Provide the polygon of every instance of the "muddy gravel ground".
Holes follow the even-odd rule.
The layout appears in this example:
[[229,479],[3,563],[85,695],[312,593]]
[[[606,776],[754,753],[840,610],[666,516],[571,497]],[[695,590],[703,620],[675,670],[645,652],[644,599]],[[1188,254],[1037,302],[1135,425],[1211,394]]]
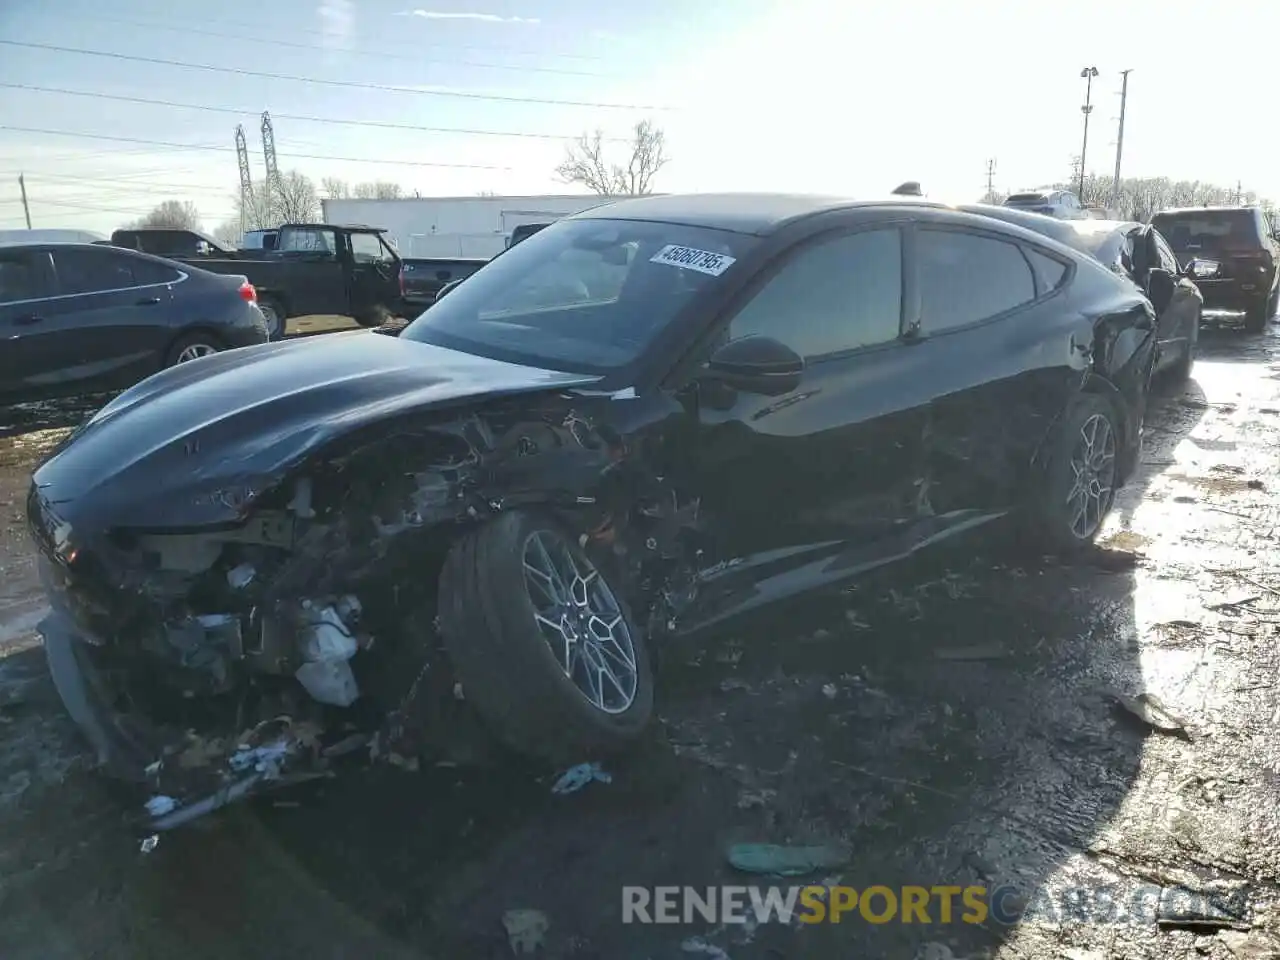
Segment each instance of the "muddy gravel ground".
[[[7,958],[510,957],[502,916],[509,909],[539,910],[549,923],[538,955],[559,958],[1067,958],[1074,959],[1280,956],[1280,811],[1277,776],[1280,483],[1280,338],[1206,329],[1192,383],[1154,399],[1140,472],[1123,493],[1096,557],[1069,567],[1016,551],[997,534],[880,573],[852,589],[665,652],[653,736],[600,781],[566,797],[550,793],[550,779],[509,767],[381,767],[258,801],[165,837],[149,855],[124,827],[120,799],[97,774],[60,707],[32,630],[41,610],[21,516],[31,463],[96,402],[0,411],[0,452],[0,956]],[[1010,885],[1032,916],[1017,924],[869,923],[854,915],[837,924],[623,925],[622,886],[746,884],[725,860],[734,842],[845,845],[849,859],[812,877],[852,885]]]

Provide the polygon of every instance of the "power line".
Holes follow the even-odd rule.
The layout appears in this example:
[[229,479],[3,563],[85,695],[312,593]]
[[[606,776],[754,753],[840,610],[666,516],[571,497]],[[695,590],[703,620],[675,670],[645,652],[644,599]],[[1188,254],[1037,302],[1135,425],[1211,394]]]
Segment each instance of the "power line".
[[410,87],[272,73],[149,57],[145,57],[48,44],[1,39],[0,44],[17,47],[43,50],[125,61],[168,66],[268,79],[350,88],[485,101],[632,110],[637,111],[666,111],[674,108],[663,106],[609,103],[478,93],[459,91],[424,90]]
[[[500,45],[484,45],[422,42],[412,41],[414,48],[438,48],[454,50],[473,50],[531,56],[546,56],[563,59],[600,62],[609,59],[602,56],[526,49]],[[90,16],[77,14],[77,19],[85,19],[120,23],[128,25],[155,27],[159,25],[141,21],[99,16]],[[327,38],[331,35],[324,30],[291,24],[289,29],[293,32]],[[205,20],[201,21],[215,26],[228,25],[225,21]],[[194,32],[181,27],[166,26],[162,29],[176,29],[182,32]]]
[[[0,125],[0,130],[59,136],[158,146],[178,150],[198,150],[218,152],[235,152],[235,147],[205,144],[181,144],[151,139],[85,133],[6,125]],[[323,160],[420,167],[509,171],[510,167],[471,164],[439,163],[416,161],[306,154],[289,151],[290,156],[301,159]]]
[[[450,127],[430,127],[401,123],[287,114],[273,111],[274,117],[293,121],[420,132],[567,141],[573,139],[572,135],[522,132]],[[257,115],[261,110],[195,104],[165,100],[41,86],[21,83],[0,82],[2,88],[141,104],[236,115]],[[615,142],[628,142],[626,137],[603,138]]]
[[[421,64],[433,62],[445,66],[464,66],[478,68],[601,78],[608,78],[614,75],[590,71],[466,60],[447,60],[425,61],[421,54],[396,53],[304,43],[193,28],[183,25],[162,25],[114,17],[78,16],[78,19],[97,20],[189,35],[204,36],[263,44],[271,46],[359,56],[375,57],[381,60],[399,60]],[[450,47],[445,44],[424,44],[429,47]]]

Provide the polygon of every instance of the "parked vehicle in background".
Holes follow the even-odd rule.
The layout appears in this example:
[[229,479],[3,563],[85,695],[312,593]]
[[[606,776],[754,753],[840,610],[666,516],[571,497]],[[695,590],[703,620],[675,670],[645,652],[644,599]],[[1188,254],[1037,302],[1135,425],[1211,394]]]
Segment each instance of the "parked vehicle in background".
[[532,236],[550,224],[548,223],[530,223],[516,226],[512,231],[506,242],[506,247],[509,248]]
[[489,261],[483,259],[407,258],[401,260],[401,291],[404,304],[410,308],[422,309],[434,302],[443,287],[454,281],[463,279],[473,274]]
[[[861,573],[1014,513],[1051,549],[1074,551],[1090,545],[1136,461],[1156,344],[1151,305],[1140,291],[1089,257],[1028,230],[924,201],[855,202],[786,195],[691,195],[629,200],[561,220],[493,260],[394,337],[358,331],[292,341],[152,379],[112,401],[36,470],[26,510],[52,612],[40,626],[56,686],[109,768],[168,798],[147,826],[165,830],[228,800],[314,772],[332,743],[383,734],[386,709],[402,725],[433,710],[400,711],[408,696],[463,698],[509,746],[558,765],[631,744],[650,720],[654,699],[653,645],[809,591],[840,586]],[[155,761],[186,749],[195,735],[204,749],[199,766]],[[271,773],[253,765],[260,746]]]
[[968,205],[959,208],[1022,226],[1092,256],[1113,272],[1133,282],[1151,301],[1156,312],[1160,347],[1157,372],[1167,374],[1175,383],[1185,380],[1191,373],[1197,350],[1199,329],[1204,299],[1197,287],[1200,275],[1215,270],[1216,264],[1197,260],[1186,267],[1181,266],[1167,242],[1154,227],[1130,221],[1060,220],[1011,208],[981,205]]
[[113,231],[110,242],[116,246],[169,258],[235,257],[235,251],[227,248],[210,236],[194,230],[169,228],[132,228]]
[[1196,278],[1207,309],[1244,311],[1246,330],[1257,333],[1265,330],[1268,320],[1275,315],[1280,297],[1280,247],[1265,214],[1260,207],[1208,207],[1167,210],[1153,216],[1151,222],[1165,238],[1183,265],[1194,259],[1217,263],[1217,270]]
[[6,246],[20,244],[51,243],[98,243],[107,242],[107,238],[99,233],[83,230],[49,228],[51,229],[13,230],[0,230],[0,246]]
[[1004,202],[1003,206],[1042,214],[1060,219],[1074,220],[1087,218],[1089,215],[1073,192],[1059,189],[1046,189],[1011,194]]
[[0,401],[13,402],[125,388],[165,367],[228,349],[263,343],[268,339],[265,321],[256,304],[256,292],[244,276],[220,276],[184,264],[110,246],[91,244],[32,244],[0,248]]
[[183,258],[211,272],[246,275],[258,291],[259,306],[266,317],[272,340],[283,336],[288,318],[326,313],[351,317],[365,327],[378,326],[401,310],[400,258],[383,238],[381,229],[363,225],[286,224],[279,226],[274,250],[236,254],[226,258]]
[[277,247],[279,233],[278,229],[261,229],[248,231],[243,235],[239,249],[243,251],[252,251],[273,250]]

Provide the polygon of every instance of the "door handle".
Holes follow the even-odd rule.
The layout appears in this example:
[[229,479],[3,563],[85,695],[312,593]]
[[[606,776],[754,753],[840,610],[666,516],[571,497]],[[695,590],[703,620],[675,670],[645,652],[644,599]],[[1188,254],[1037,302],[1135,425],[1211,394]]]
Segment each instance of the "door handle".
[[41,322],[45,319],[41,316],[32,314],[20,316],[13,322],[17,325],[29,325]]
[[136,305],[142,306],[147,305],[157,305],[161,302],[161,298],[157,297],[152,297],[148,298],[143,298],[136,301]]

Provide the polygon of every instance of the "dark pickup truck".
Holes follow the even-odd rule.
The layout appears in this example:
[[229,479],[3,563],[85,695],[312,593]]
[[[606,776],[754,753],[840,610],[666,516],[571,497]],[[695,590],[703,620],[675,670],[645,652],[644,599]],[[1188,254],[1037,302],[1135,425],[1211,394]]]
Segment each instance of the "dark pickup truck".
[[[258,292],[258,305],[267,320],[272,340],[283,336],[288,318],[322,314],[350,316],[363,326],[375,327],[401,312],[401,265],[399,256],[382,235],[382,229],[362,225],[284,224],[277,229],[275,249],[230,251],[194,231],[146,230],[117,231],[112,238],[113,244],[151,252],[195,265],[211,272],[246,276]],[[185,248],[187,240],[174,235],[185,234],[201,242],[195,253],[159,251]]]
[[403,258],[401,268],[401,296],[406,307],[424,308],[432,304],[443,287],[454,281],[458,281],[472,275],[489,261],[484,259],[415,258]]

